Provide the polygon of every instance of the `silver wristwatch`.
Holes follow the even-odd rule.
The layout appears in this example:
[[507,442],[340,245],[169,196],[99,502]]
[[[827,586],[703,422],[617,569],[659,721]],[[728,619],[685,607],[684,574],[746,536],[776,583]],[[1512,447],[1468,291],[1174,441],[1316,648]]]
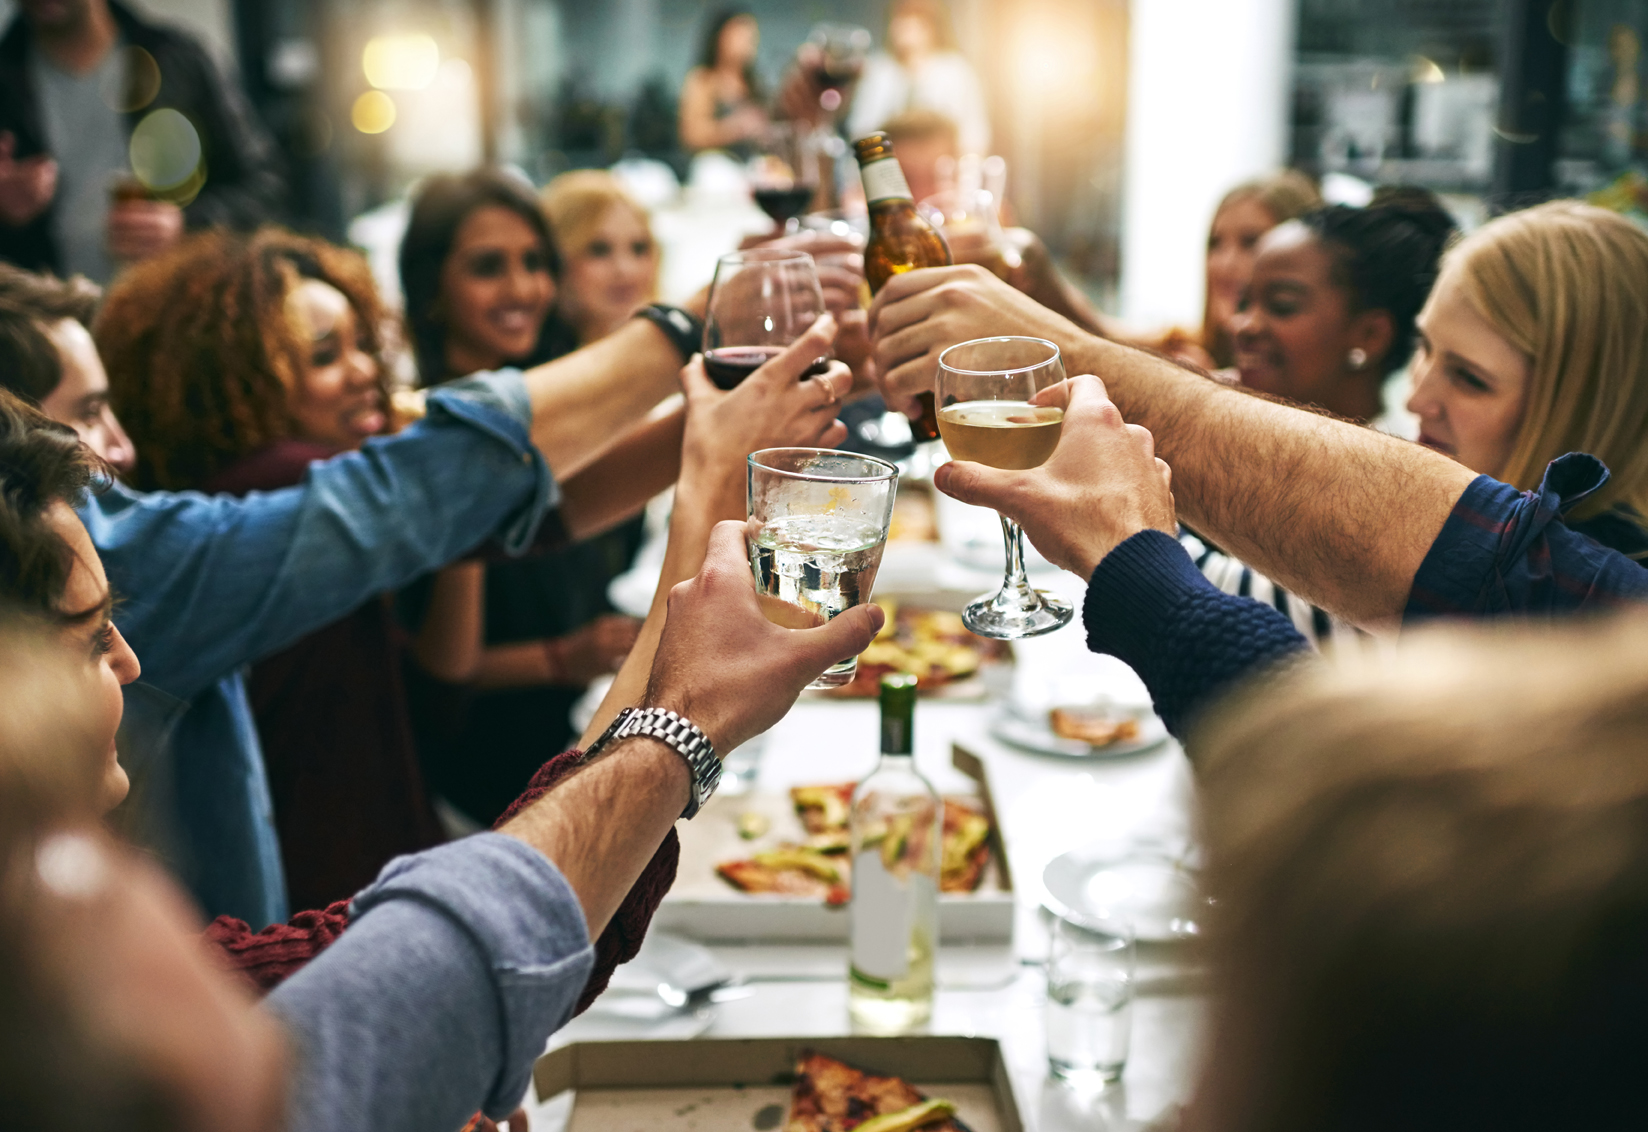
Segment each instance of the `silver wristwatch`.
[[585,760],[593,758],[606,746],[621,739],[639,735],[657,739],[674,749],[687,763],[692,777],[692,798],[680,817],[690,820],[713,794],[721,778],[722,766],[707,735],[690,721],[667,709],[626,707],[622,709],[607,730],[585,753]]

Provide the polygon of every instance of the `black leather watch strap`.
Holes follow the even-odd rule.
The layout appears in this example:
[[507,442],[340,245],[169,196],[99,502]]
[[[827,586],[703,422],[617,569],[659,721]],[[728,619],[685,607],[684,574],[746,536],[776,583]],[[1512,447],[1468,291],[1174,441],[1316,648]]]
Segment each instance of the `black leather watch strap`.
[[660,304],[650,304],[637,311],[635,317],[644,318],[654,323],[668,337],[679,352],[684,363],[703,348],[704,323],[690,312],[681,308]]

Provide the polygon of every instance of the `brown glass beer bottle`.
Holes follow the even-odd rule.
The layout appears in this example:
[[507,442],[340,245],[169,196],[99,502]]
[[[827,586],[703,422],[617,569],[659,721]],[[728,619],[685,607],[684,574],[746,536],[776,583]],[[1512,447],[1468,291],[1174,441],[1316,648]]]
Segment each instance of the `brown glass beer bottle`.
[[[950,265],[953,261],[944,237],[919,216],[905,177],[886,135],[879,132],[853,142],[869,206],[871,230],[864,254],[865,277],[873,296],[892,276],[920,268]],[[912,423],[913,435],[919,441],[939,438],[933,392],[920,393],[921,419]]]

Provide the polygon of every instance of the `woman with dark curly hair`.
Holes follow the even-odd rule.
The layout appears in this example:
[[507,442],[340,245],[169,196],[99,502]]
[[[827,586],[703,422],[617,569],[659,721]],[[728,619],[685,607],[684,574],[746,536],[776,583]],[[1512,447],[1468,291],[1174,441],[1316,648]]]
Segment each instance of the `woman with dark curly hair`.
[[[365,261],[351,252],[276,228],[251,234],[207,232],[128,272],[109,290],[95,328],[116,410],[127,424],[139,456],[133,479],[144,487],[246,493],[299,483],[311,461],[358,447],[370,436],[390,431],[388,380],[383,354],[384,313]],[[389,608],[381,598],[254,666],[248,690],[263,746],[291,904],[318,908],[362,888],[394,856],[430,847],[443,839],[416,760],[400,669],[400,645]]]

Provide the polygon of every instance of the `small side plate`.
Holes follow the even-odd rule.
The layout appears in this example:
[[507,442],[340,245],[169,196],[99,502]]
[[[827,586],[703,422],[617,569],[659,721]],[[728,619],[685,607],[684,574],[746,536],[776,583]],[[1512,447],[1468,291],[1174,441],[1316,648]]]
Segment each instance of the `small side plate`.
[[1159,942],[1193,939],[1200,934],[1199,916],[1207,904],[1199,891],[1196,876],[1182,861],[1143,849],[1128,851],[1110,843],[1073,850],[1051,860],[1042,876],[1048,896],[1047,907],[1056,915],[1117,919],[1131,922],[1137,940]]
[[1008,704],[991,722],[990,729],[992,736],[1002,742],[1034,752],[1076,758],[1110,758],[1126,756],[1153,748],[1167,739],[1168,733],[1161,719],[1149,711],[1129,712],[1138,718],[1140,726],[1139,736],[1133,739],[1100,746],[1061,737],[1053,733],[1048,725],[1045,712],[1032,719]]

